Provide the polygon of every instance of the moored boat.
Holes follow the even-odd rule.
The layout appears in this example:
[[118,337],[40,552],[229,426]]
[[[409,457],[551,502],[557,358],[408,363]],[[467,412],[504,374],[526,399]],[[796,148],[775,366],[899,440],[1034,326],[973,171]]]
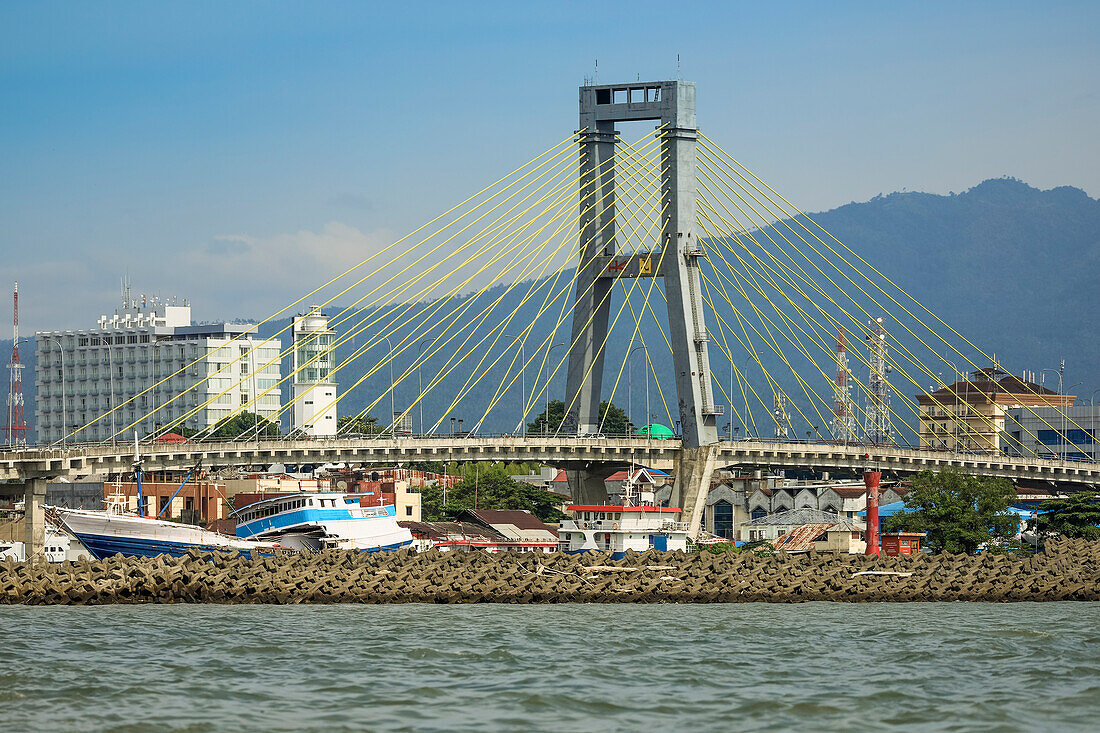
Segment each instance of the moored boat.
[[[178,557],[193,549],[202,551],[273,552],[279,544],[268,541],[247,541],[192,525],[170,521],[144,515],[142,511],[146,504],[142,488],[141,460],[138,453],[138,442],[135,434],[134,474],[138,493],[137,513],[128,511],[128,501],[116,484],[116,492],[105,499],[105,510],[84,510],[59,507],[48,507],[49,514],[67,531],[76,537],[84,547],[99,560],[116,554],[151,557],[165,554]],[[198,464],[188,472],[176,493],[187,483]]]
[[51,507],[50,511],[68,532],[74,535],[87,550],[100,559],[119,554],[131,556],[154,556],[165,554],[178,557],[193,549],[204,551],[271,552],[277,547],[276,543],[243,540],[199,527],[140,515],[123,511],[123,497],[111,497],[105,510],[85,510]]
[[305,492],[297,494],[276,496],[264,499],[242,508],[236,512],[238,538],[275,541],[283,548],[317,551],[327,548],[356,550],[369,552],[394,550],[409,546],[414,542],[410,531],[398,525],[394,505],[363,507],[356,496],[338,492]]
[[680,509],[660,506],[602,505],[572,505],[567,508],[573,515],[572,519],[562,521],[558,529],[559,549],[570,554],[589,551],[610,552],[613,559],[621,559],[629,549],[640,552],[652,549],[663,551],[685,551],[687,544],[687,524],[679,521]]

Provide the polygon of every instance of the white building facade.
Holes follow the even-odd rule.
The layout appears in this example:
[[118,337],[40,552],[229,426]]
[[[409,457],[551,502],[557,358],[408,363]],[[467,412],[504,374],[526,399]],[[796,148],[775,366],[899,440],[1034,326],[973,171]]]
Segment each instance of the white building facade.
[[[258,338],[254,325],[231,323],[192,326],[190,306],[141,299],[128,301],[111,316],[101,316],[95,328],[36,333],[35,407],[37,438],[40,442],[106,440],[115,435],[120,439],[131,439],[134,431],[143,437],[181,429],[202,430],[242,408],[276,421],[281,405],[279,340]],[[248,404],[255,396],[267,391],[256,403]]]
[[314,437],[335,436],[337,429],[337,407],[336,402],[337,384],[333,375],[335,330],[330,328],[327,316],[323,314],[318,306],[312,306],[308,312],[294,317],[292,327],[294,345],[291,372],[294,376],[292,391],[293,412],[292,430]]

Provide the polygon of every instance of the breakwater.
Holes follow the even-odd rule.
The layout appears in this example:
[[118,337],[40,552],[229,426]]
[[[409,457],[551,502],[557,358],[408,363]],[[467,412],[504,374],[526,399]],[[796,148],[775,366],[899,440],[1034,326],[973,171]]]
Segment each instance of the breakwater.
[[370,555],[344,551],[259,557],[194,552],[180,558],[112,558],[55,564],[0,562],[0,604],[52,604],[231,603],[268,604],[325,603],[475,603],[656,602],[673,603],[847,601],[1100,601],[1100,543],[1077,540],[1048,541],[1045,552],[1029,558],[1001,555],[922,555],[895,558],[824,554],[758,556],[751,553],[633,553],[615,562],[605,555],[449,553],[403,551]]

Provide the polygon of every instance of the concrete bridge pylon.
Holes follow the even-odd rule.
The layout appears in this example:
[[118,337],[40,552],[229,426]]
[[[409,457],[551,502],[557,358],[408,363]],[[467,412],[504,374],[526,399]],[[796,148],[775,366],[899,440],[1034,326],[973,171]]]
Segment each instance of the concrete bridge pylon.
[[[567,376],[566,413],[561,432],[583,437],[600,433],[600,407],[606,342],[609,334],[610,292],[616,278],[662,277],[664,284],[683,447],[673,500],[692,500],[710,480],[715,460],[706,447],[718,443],[717,418],[724,410],[715,403],[708,353],[708,338],[699,261],[704,254],[696,234],[696,85],[678,80],[610,85],[581,86],[579,93],[581,163],[580,168],[580,218],[579,259]],[[659,250],[625,255],[618,253],[616,243],[616,122],[656,120],[661,146],[660,184],[662,220]],[[575,499],[601,494],[598,468],[590,467],[567,472]]]

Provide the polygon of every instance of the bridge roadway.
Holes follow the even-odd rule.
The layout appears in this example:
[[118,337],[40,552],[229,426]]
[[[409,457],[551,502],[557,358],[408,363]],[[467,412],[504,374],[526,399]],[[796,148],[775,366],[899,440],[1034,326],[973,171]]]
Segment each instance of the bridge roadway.
[[[144,471],[185,470],[201,459],[206,470],[276,464],[365,463],[391,464],[418,461],[537,461],[564,467],[586,464],[625,465],[629,463],[679,465],[683,451],[680,441],[627,437],[586,438],[560,436],[462,437],[446,436],[360,439],[239,441],[142,445],[141,454]],[[702,449],[717,467],[733,465],[755,469],[809,469],[827,471],[878,469],[890,475],[902,475],[930,469],[956,468],[967,473],[1085,488],[1100,486],[1100,463],[915,450],[893,446],[870,446],[742,440],[722,442]],[[78,478],[130,471],[133,463],[133,445],[121,442],[116,445],[86,444],[50,448],[0,449],[0,480],[17,481],[35,478]]]

